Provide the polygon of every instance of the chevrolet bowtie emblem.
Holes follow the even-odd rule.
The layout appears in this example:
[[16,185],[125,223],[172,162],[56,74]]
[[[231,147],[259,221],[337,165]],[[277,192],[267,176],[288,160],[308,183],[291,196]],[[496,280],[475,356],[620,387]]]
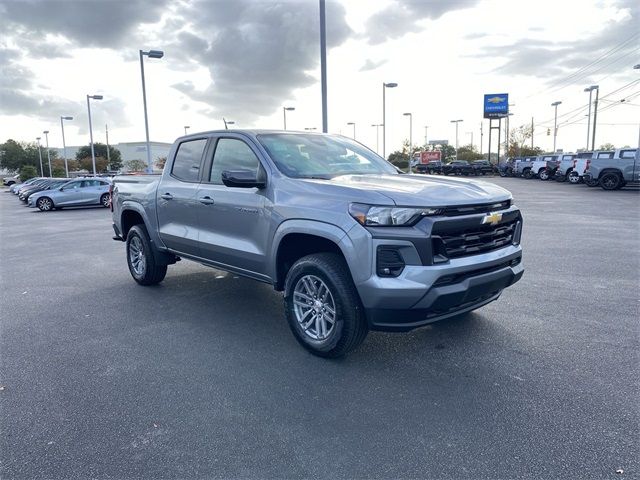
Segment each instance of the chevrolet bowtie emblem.
[[502,219],[502,213],[490,213],[492,214],[488,214],[482,219],[482,224],[488,224],[495,225],[499,223]]

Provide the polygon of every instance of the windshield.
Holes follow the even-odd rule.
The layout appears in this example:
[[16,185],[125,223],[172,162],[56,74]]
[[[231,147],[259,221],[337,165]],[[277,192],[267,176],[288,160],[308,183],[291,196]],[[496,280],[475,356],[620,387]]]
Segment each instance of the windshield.
[[339,175],[358,174],[398,174],[397,170],[390,164],[377,155],[360,144],[349,139],[339,136],[307,134],[279,133],[277,134],[261,134],[256,137],[267,151],[280,171],[289,177],[300,178],[320,178],[329,179]]

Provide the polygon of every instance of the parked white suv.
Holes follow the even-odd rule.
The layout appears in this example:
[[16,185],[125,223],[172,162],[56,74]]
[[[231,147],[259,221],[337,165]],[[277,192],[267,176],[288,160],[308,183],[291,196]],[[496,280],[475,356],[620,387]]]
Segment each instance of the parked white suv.
[[543,155],[537,157],[533,163],[531,168],[531,172],[533,176],[537,176],[541,180],[545,181],[554,176],[557,168],[558,168],[559,154],[549,154]]

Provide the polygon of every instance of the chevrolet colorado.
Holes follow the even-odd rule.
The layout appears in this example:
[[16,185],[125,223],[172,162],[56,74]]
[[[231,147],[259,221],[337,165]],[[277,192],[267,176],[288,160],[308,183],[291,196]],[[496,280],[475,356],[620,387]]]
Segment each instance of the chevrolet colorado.
[[120,176],[113,179],[111,206],[115,239],[125,241],[128,269],[137,284],[152,285],[164,280],[168,266],[184,258],[273,285],[276,290],[284,292],[285,316],[297,341],[314,354],[325,357],[343,356],[361,343],[369,330],[406,331],[482,307],[498,298],[503,290],[522,278],[521,247],[522,217],[509,192],[488,182],[405,174],[359,143],[341,136],[283,131],[223,130],[183,136],[174,143],[161,176]]

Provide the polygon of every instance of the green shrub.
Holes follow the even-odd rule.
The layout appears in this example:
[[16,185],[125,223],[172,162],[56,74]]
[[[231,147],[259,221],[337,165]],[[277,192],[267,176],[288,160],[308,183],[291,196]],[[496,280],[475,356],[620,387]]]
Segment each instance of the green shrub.
[[31,165],[24,165],[20,170],[20,180],[23,182],[29,179],[37,176],[37,171],[35,167]]

